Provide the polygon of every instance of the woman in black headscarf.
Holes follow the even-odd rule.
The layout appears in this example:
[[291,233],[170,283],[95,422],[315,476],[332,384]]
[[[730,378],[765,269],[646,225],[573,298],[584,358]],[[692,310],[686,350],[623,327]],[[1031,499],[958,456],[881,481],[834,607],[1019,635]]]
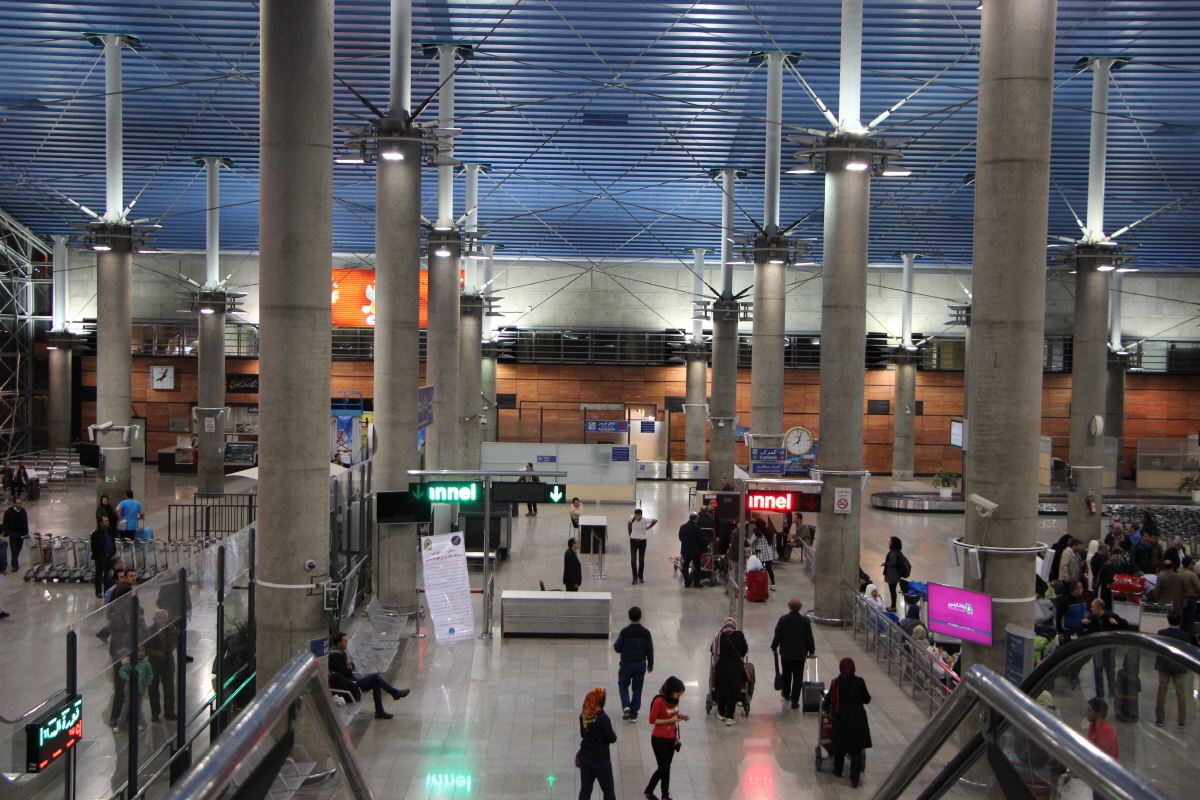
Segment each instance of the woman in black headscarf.
[[825,701],[832,718],[832,740],[830,749],[834,758],[833,775],[841,778],[846,754],[850,755],[850,772],[851,786],[857,789],[862,768],[865,749],[872,747],[871,735],[865,705],[870,703],[871,697],[863,679],[856,675],[854,661],[848,657],[840,660],[838,677],[833,680]]

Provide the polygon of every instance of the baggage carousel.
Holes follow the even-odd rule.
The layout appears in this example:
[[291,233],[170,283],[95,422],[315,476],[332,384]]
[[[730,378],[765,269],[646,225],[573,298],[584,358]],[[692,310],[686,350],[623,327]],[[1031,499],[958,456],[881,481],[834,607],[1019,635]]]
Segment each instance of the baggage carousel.
[[[871,494],[871,503],[874,508],[897,511],[927,513],[963,513],[966,500],[957,492],[949,499],[943,499],[939,492],[879,492]],[[1189,497],[1178,495],[1153,495],[1119,494],[1102,496],[1105,514],[1111,506],[1135,506],[1139,507],[1172,506],[1193,507]],[[1039,515],[1065,515],[1067,511],[1067,493],[1062,493],[1039,494]]]

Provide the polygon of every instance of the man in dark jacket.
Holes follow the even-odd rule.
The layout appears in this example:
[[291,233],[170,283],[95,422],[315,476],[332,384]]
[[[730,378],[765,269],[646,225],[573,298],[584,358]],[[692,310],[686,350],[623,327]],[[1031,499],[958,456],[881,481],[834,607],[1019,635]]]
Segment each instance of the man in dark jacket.
[[[1184,729],[1186,718],[1187,697],[1186,680],[1187,670],[1184,665],[1167,656],[1159,655],[1155,659],[1154,669],[1159,672],[1160,677],[1156,703],[1156,725],[1161,728],[1165,723],[1165,704],[1169,687],[1173,684],[1175,689],[1179,729]],[[1191,644],[1191,638],[1181,630],[1182,615],[1176,612],[1172,612],[1167,615],[1168,627],[1157,632],[1158,636],[1169,638],[1185,644]]]
[[1096,553],[1092,556],[1089,562],[1089,572],[1092,582],[1092,591],[1098,597],[1100,592],[1099,579],[1103,566],[1108,560],[1110,556],[1110,549],[1108,545],[1102,543],[1097,549]]
[[692,513],[688,521],[681,526],[678,534],[680,542],[681,564],[685,587],[689,588],[693,586],[700,589],[701,556],[706,552],[711,541],[711,531],[705,531],[698,522],[698,517],[697,513]]
[[146,654],[152,668],[154,677],[147,691],[151,712],[151,721],[158,722],[162,716],[169,720],[176,720],[175,707],[175,689],[174,674],[176,649],[179,641],[178,630],[168,620],[168,613],[164,610],[160,609],[155,612],[149,639],[145,642]]
[[[1067,587],[1067,591],[1055,598],[1054,603],[1056,611],[1056,628],[1058,632],[1060,644],[1065,644],[1075,636],[1083,634],[1087,629],[1082,623],[1087,615],[1087,608],[1083,596],[1083,585],[1078,582],[1070,582]],[[1068,669],[1069,685],[1072,690],[1078,689],[1079,675],[1088,658],[1077,659]],[[1069,557],[1069,552],[1064,554],[1064,558]]]
[[803,683],[804,658],[815,659],[815,644],[810,619],[800,614],[802,603],[799,597],[792,597],[788,602],[789,612],[778,619],[770,649],[779,655],[783,682],[781,693],[785,700],[790,700],[792,709],[798,709]]
[[115,544],[113,538],[113,533],[107,516],[98,516],[99,522],[97,528],[91,533],[89,542],[93,566],[93,580],[96,597],[101,598],[106,588],[106,574],[115,551]]
[[[645,675],[649,672],[653,672],[654,662],[653,642],[650,631],[640,624],[642,613],[639,607],[635,606],[628,610],[629,625],[622,629],[613,645],[615,651],[621,654],[618,681],[618,686],[623,712],[622,719],[631,722],[636,722],[641,703],[641,696]],[[632,695],[630,690],[632,684]]]
[[1140,542],[1133,549],[1133,563],[1142,574],[1155,575],[1161,570],[1163,551],[1159,541],[1158,532],[1148,533],[1143,532],[1143,536]]
[[1133,568],[1129,562],[1124,550],[1119,547],[1115,547],[1111,550],[1111,555],[1101,568],[1098,577],[1098,588],[1097,595],[1104,600],[1107,608],[1112,608],[1113,599],[1112,594],[1112,586],[1116,575],[1129,574]]
[[10,508],[5,511],[3,518],[4,533],[8,539],[11,555],[10,560],[13,571],[19,569],[19,555],[24,543],[24,537],[28,535],[29,529],[26,509],[22,505],[21,497],[15,497]]
[[904,632],[910,636],[914,634],[915,629],[922,624],[919,604],[909,604],[907,608],[905,617],[899,621],[899,626]]
[[[1092,661],[1095,690],[1095,697],[1105,697],[1104,680],[1107,675],[1110,696],[1116,697],[1116,685],[1115,648],[1105,648],[1095,652]],[[1107,609],[1107,604],[1097,597],[1091,603],[1088,616],[1081,622],[1087,634],[1117,631],[1125,628],[1125,622],[1118,615]]]
[[564,565],[563,582],[567,592],[577,592],[582,582],[582,567],[577,552],[579,548],[578,538],[571,537],[568,542],[568,546],[564,554]]
[[387,691],[396,701],[410,694],[408,689],[400,690],[387,683],[379,673],[373,673],[360,677],[354,677],[354,664],[347,651],[349,642],[347,634],[339,632],[333,636],[333,649],[329,654],[328,662],[330,688],[350,692],[356,700],[361,699],[361,690],[370,689],[373,693],[376,719],[390,719],[394,716],[384,710],[382,702],[382,691]]

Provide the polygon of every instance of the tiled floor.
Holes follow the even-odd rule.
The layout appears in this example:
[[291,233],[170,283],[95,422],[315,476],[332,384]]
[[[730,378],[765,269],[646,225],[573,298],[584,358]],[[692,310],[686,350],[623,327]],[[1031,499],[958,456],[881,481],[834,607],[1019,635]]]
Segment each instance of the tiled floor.
[[[619,797],[639,797],[654,766],[647,724],[622,724],[616,682],[617,658],[610,641],[493,639],[438,646],[431,638],[408,641],[392,682],[414,689],[408,699],[388,704],[396,719],[379,722],[362,713],[350,728],[377,798],[563,798],[579,792],[573,758],[578,745],[577,717],[583,697],[594,686],[606,686],[619,738],[613,750]],[[656,643],[656,668],[643,689],[644,709],[667,675],[677,675],[689,686],[681,704],[694,719],[682,726],[683,750],[675,759],[671,795],[677,798],[866,798],[927,719],[842,630],[816,628],[821,678],[828,684],[842,655],[854,656],[875,700],[868,709],[874,740],[860,790],[813,767],[818,718],[789,709],[771,688],[773,669],[768,647],[774,622],[793,593],[811,607],[812,591],[799,563],[776,565],[779,588],[766,603],[747,603],[745,630],[760,680],[750,716],[729,729],[704,713],[709,643],[727,610],[729,601],[720,589],[685,590],[667,558],[676,551],[676,532],[689,508],[684,484],[639,483],[640,504],[661,523],[651,532],[645,585],[631,585],[622,528],[629,509],[610,504],[587,510],[608,516],[615,532],[606,565],[609,580],[597,581],[585,563],[584,589],[613,592],[614,636],[631,604],[640,606]],[[39,700],[60,679],[57,667],[38,669],[39,660],[60,665],[61,637],[48,635],[97,605],[89,586],[30,584],[11,574],[4,581],[3,605],[13,615],[0,623],[7,647],[0,648],[0,715],[11,718]],[[960,577],[948,566],[945,538],[961,533],[961,515],[909,515],[868,510],[863,515],[863,566],[875,574],[890,535],[901,535],[916,578],[957,583]],[[559,586],[567,529],[565,508],[542,505],[540,516],[515,520],[512,556],[498,572],[497,590]],[[1123,749],[1144,775],[1160,768],[1170,752],[1195,746],[1196,713],[1184,731],[1153,727],[1154,672],[1143,663],[1142,722],[1118,725]],[[29,505],[34,529],[82,536],[92,525],[93,493],[81,486]],[[88,718],[91,789],[79,797],[99,797],[123,780],[124,740]],[[189,498],[195,479],[147,474],[135,467],[135,487],[147,510],[148,526],[165,529],[166,504]],[[207,691],[213,641],[211,623],[194,619],[192,686],[196,701]],[[1092,688],[1091,668],[1084,668],[1081,690],[1056,689],[1064,717],[1084,731],[1082,704]],[[1065,518],[1042,518],[1043,541],[1053,541],[1065,528]],[[82,636],[80,661],[107,655],[97,639]],[[152,725],[142,744],[151,747],[163,737]],[[887,478],[871,480],[873,491],[893,488]]]

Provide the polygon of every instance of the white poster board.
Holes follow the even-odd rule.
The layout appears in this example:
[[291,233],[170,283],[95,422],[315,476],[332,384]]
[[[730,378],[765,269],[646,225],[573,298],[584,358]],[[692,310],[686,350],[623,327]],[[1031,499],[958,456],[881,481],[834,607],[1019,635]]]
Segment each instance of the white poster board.
[[421,545],[426,601],[438,643],[469,640],[474,638],[475,632],[465,548],[462,532],[422,537]]

